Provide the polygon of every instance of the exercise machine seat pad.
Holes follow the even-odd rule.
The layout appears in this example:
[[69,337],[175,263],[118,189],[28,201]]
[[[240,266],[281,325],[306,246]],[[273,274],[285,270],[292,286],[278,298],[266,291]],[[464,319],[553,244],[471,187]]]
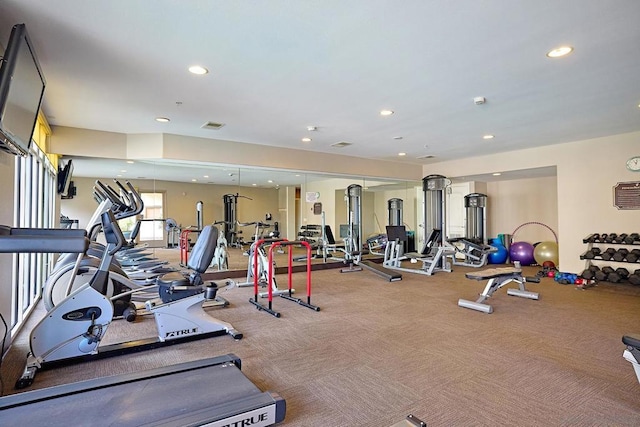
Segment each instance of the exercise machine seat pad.
[[482,271],[466,273],[465,277],[469,279],[482,280],[496,278],[504,276],[517,275],[521,275],[522,271],[520,268],[510,267],[506,267],[504,268],[495,268],[483,270]]
[[211,263],[214,256],[218,237],[218,228],[207,224],[202,230],[192,250],[188,260],[187,267],[192,270],[194,270],[201,274],[205,272]]
[[623,336],[622,340],[625,345],[639,349],[640,349],[640,339],[638,339],[628,336]]

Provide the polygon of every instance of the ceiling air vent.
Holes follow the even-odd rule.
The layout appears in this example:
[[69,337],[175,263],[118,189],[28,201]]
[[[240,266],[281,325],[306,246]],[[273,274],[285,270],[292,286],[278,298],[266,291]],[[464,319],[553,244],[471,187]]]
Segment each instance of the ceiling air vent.
[[224,126],[225,125],[221,123],[211,122],[210,121],[205,123],[200,128],[212,130],[217,130]]
[[341,148],[346,147],[351,145],[353,144],[348,142],[343,141],[330,145],[333,147]]
[[431,159],[435,157],[434,155],[425,155],[421,156],[418,156],[417,159]]

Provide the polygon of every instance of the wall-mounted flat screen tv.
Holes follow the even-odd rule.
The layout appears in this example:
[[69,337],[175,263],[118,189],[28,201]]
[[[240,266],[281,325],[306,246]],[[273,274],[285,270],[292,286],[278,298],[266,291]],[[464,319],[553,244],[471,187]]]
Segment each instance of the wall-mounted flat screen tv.
[[11,35],[2,59],[0,71],[0,149],[13,154],[22,155],[28,154],[35,125],[45,89],[45,80],[35,53],[33,45],[28,35],[24,24],[17,24],[12,28]]
[[57,190],[58,194],[65,196],[69,196],[69,191],[73,170],[73,164],[71,159],[63,166],[60,164],[58,167],[58,173]]

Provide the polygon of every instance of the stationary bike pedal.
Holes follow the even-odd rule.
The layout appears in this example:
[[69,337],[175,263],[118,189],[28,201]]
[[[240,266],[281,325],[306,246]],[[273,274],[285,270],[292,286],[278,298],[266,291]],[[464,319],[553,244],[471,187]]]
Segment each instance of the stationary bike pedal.
[[207,284],[205,288],[205,292],[204,299],[207,300],[213,300],[217,297],[216,296],[218,289],[218,287],[216,283],[210,282],[212,283]]

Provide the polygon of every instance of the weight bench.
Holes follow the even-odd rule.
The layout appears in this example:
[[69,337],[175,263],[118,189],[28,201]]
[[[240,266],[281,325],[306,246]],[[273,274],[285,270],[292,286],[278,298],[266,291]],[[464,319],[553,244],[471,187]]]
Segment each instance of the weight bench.
[[540,279],[536,277],[526,278],[522,275],[522,269],[513,267],[507,267],[505,268],[494,268],[465,274],[466,278],[480,281],[488,279],[488,282],[483,291],[475,302],[463,299],[459,299],[458,306],[484,312],[488,314],[493,312],[492,306],[484,303],[497,290],[511,282],[515,282],[519,284],[519,289],[510,288],[506,291],[508,295],[537,300],[539,299],[539,293],[527,291],[525,287],[525,281],[539,283]]
[[629,336],[623,336],[622,341],[627,347],[623,354],[623,357],[632,364],[635,373],[640,383],[640,340]]
[[[477,242],[464,238],[452,238],[447,242],[452,243],[455,250],[455,254],[453,257],[453,264],[456,265],[478,268],[486,265],[489,254],[497,251],[499,249],[481,242]],[[463,255],[463,259],[459,259],[455,256],[459,254]],[[462,248],[454,244],[458,243],[462,244]]]

